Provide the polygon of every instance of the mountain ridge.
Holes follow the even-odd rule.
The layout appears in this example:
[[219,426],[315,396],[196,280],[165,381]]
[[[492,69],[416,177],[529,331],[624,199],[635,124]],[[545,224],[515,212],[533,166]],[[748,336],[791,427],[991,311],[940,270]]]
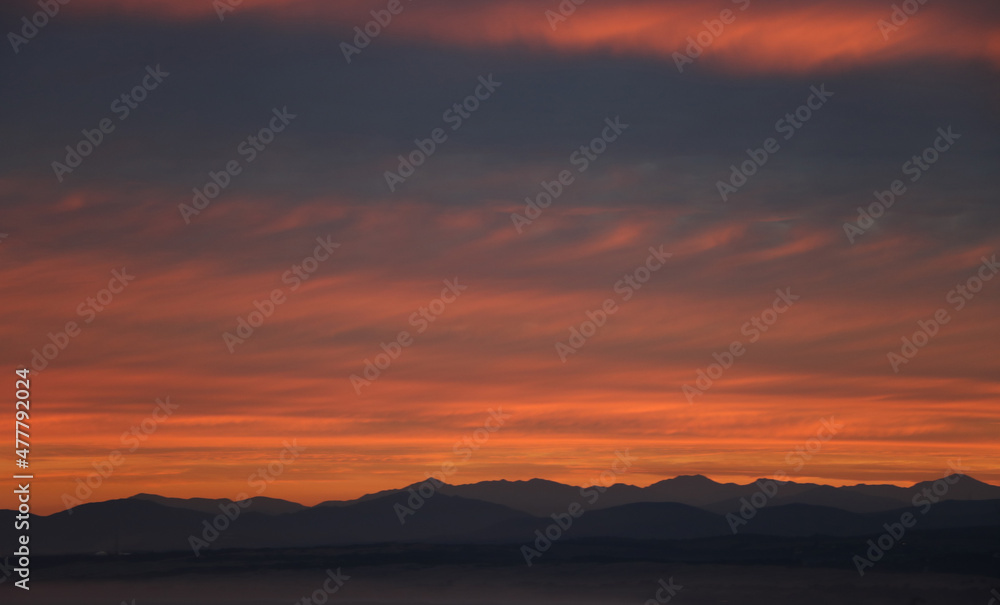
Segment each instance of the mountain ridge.
[[[586,490],[597,490],[600,497],[589,507],[596,510],[643,502],[671,502],[689,505],[722,514],[736,510],[744,499],[751,498],[776,481],[764,477],[745,484],[717,482],[703,475],[697,474],[664,479],[643,487],[618,482],[607,487],[575,486],[544,479],[514,480],[490,480],[466,484],[446,484],[430,479],[399,488],[370,493],[353,500],[329,500],[310,506],[288,500],[259,496],[249,498],[253,512],[276,515],[318,508],[344,507],[418,490],[429,481],[437,483],[434,493],[496,504],[535,516],[543,517],[563,510]],[[767,499],[769,505],[806,504],[831,507],[857,513],[880,512],[910,505],[915,496],[926,489],[933,493],[935,483],[944,484],[941,479],[916,482],[908,487],[885,484],[861,484],[837,486],[789,481],[782,484]],[[980,481],[968,475],[951,475],[961,477],[954,485],[949,484],[941,500],[1000,500],[1000,487]],[[140,492],[126,499],[151,501],[168,507],[185,509],[203,513],[217,511],[221,505],[234,502],[228,498],[180,498]]]
[[[605,488],[592,508],[600,509],[642,502],[674,502],[693,506],[716,512],[725,512],[737,509],[742,498],[749,498],[761,489],[760,485],[776,481],[768,478],[760,478],[746,484],[717,482],[703,475],[697,474],[664,479],[643,487],[618,482]],[[891,510],[911,502],[912,498],[923,489],[931,489],[938,479],[917,482],[907,488],[888,484],[860,484],[837,486],[789,481],[779,485],[773,504],[810,504],[863,513]],[[527,480],[489,480],[466,484],[437,483],[436,493],[498,504],[537,516],[545,516],[564,508],[590,486],[576,486],[543,479],[536,478]],[[286,500],[259,497],[253,498],[257,511],[275,513],[320,507],[342,507],[415,490],[428,481],[437,481],[430,479],[399,488],[384,490],[363,495],[353,500],[329,500],[310,506]],[[963,474],[960,481],[949,488],[942,500],[1000,500],[1000,486],[989,484]],[[131,497],[168,503],[183,508],[206,511],[205,503],[232,502],[228,499],[188,498],[172,498],[150,494],[138,494]]]
[[[438,493],[420,502],[398,493],[341,507],[317,506],[280,514],[253,511],[253,505],[231,504],[229,511],[205,512],[167,505],[143,498],[130,498],[87,504],[46,517],[31,516],[33,554],[114,554],[194,551],[197,556],[228,549],[274,549],[409,544],[509,545],[514,553],[522,545],[535,543],[541,531],[571,540],[591,539],[672,541],[698,539],[736,539],[747,535],[794,537],[863,538],[882,533],[886,524],[897,523],[906,512],[918,519],[917,531],[984,529],[988,531],[1000,531],[1000,499],[976,501],[940,501],[926,510],[911,505],[875,513],[855,513],[830,507],[805,504],[766,504],[744,520],[737,537],[732,523],[743,511],[714,512],[685,504],[669,502],[643,502],[599,509],[580,499],[578,506],[547,516],[535,516],[497,504]],[[0,539],[13,539],[15,511],[0,511]]]

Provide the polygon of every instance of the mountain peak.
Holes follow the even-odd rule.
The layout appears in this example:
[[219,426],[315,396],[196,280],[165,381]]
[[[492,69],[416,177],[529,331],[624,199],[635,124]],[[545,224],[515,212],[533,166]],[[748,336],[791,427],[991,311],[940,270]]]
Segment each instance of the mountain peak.
[[718,483],[701,474],[697,474],[693,475],[680,475],[674,478],[673,481],[696,484],[716,484]]
[[657,486],[661,487],[665,486],[687,488],[700,488],[721,485],[713,480],[701,474],[696,474],[692,475],[679,475],[673,478],[661,480],[649,486],[650,487]]

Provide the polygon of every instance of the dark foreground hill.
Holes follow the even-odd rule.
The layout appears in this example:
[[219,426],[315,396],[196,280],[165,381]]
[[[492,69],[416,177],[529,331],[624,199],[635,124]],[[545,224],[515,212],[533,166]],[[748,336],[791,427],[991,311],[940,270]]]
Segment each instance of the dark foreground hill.
[[[263,513],[253,509],[256,504],[221,501],[215,512],[167,505],[143,499],[130,499],[88,504],[49,517],[31,517],[31,543],[34,554],[153,552],[183,551],[204,553],[213,550],[237,548],[295,548],[395,543],[458,544],[532,544],[541,533],[557,539],[678,540],[701,538],[733,538],[735,526],[740,536],[753,535],[784,537],[861,537],[882,534],[884,524],[898,523],[904,513],[910,513],[917,522],[913,530],[928,531],[1000,527],[1000,500],[972,501],[942,501],[926,508],[901,507],[891,511],[860,513],[807,504],[768,504],[757,510],[723,514],[684,504],[665,502],[634,503],[608,508],[592,508],[584,498],[553,516],[539,517],[493,503],[436,493],[417,506],[405,491],[341,506],[320,506],[276,514],[269,506]],[[6,511],[0,514],[0,538],[14,543],[14,512]]]

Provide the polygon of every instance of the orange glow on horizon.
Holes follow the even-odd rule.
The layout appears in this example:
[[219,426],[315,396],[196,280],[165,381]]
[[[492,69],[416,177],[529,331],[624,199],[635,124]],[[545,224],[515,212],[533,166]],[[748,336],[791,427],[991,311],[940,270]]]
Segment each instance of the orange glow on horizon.
[[[121,435],[150,416],[158,397],[180,405],[92,495],[97,501],[147,492],[176,497],[233,497],[247,490],[247,476],[278,457],[284,440],[298,439],[307,452],[262,494],[312,504],[410,485],[455,456],[454,445],[483,424],[490,408],[502,407],[512,419],[453,476],[452,483],[542,478],[582,485],[602,471],[618,449],[629,448],[640,460],[623,482],[644,485],[685,473],[750,481],[785,468],[784,455],[813,436],[822,418],[833,416],[846,426],[801,473],[830,483],[911,483],[940,476],[951,458],[962,458],[976,479],[1000,484],[1000,458],[995,442],[997,384],[988,351],[999,324],[986,291],[898,376],[890,370],[884,354],[944,299],[933,287],[919,297],[897,286],[913,279],[911,255],[923,245],[918,237],[884,234],[890,245],[844,248],[837,226],[794,225],[762,249],[746,222],[724,219],[665,235],[661,226],[679,223],[677,208],[611,213],[598,230],[578,230],[589,214],[553,206],[545,215],[550,254],[539,256],[529,240],[498,237],[513,230],[506,214],[493,208],[464,209],[457,223],[451,211],[417,203],[399,204],[392,213],[339,200],[318,200],[287,213],[252,199],[219,200],[196,227],[221,236],[231,230],[273,247],[246,267],[245,250],[175,259],[147,252],[147,241],[174,242],[190,233],[182,221],[145,220],[170,205],[151,191],[117,218],[135,230],[118,248],[26,258],[0,269],[0,278],[35,294],[11,299],[9,312],[25,319],[2,327],[8,366],[30,363],[31,353],[76,315],[76,305],[106,283],[109,270],[124,266],[138,277],[44,371],[33,375],[35,471],[39,475],[37,510],[50,514],[64,508],[62,498],[124,442]],[[586,345],[563,365],[552,346],[614,292],[615,279],[642,263],[649,246],[665,242],[675,256]],[[282,272],[311,251],[320,233],[332,233],[343,247],[232,355],[220,337],[281,281]],[[416,331],[407,318],[456,276],[470,288],[374,383],[357,395],[348,379],[401,330]],[[102,213],[111,192],[76,190],[58,222],[29,204],[14,211],[14,221],[49,221],[45,233],[55,241],[85,224],[97,235],[110,228]],[[680,390],[734,340],[745,341],[749,353],[691,405]],[[740,325],[771,305],[776,289],[789,285],[803,297],[758,342],[750,343]],[[919,268],[943,284],[957,267],[972,271],[987,247],[960,248]],[[447,253],[429,250],[413,257],[412,237],[449,238],[458,224],[479,234]],[[722,284],[751,274],[760,284],[718,297],[701,276],[707,272]],[[582,279],[557,269],[582,262],[600,279]],[[490,276],[467,270],[503,257],[505,270]],[[851,273],[859,255],[882,270],[871,275]],[[871,294],[859,299],[841,285],[865,283]],[[775,283],[769,268],[780,260],[783,280]],[[20,255],[17,239],[4,243],[6,254]],[[30,183],[7,183],[31,198]],[[190,284],[211,284],[211,296]]]

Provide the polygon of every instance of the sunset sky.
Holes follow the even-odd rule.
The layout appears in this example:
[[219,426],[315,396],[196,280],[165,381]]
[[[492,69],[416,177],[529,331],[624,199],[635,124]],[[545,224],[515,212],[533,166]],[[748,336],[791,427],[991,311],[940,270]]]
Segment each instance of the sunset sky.
[[[8,1],[0,11],[7,46],[1,54],[0,279],[4,286],[0,356],[9,380],[73,321],[81,328],[42,371],[31,371],[31,457],[37,513],[65,509],[63,497],[117,449],[125,458],[88,498],[93,502],[148,492],[177,497],[233,497],[293,439],[306,450],[262,494],[311,504],[409,485],[452,460],[458,468],[450,483],[534,477],[588,485],[627,448],[638,460],[621,481],[641,485],[686,473],[742,483],[783,470],[799,481],[909,483],[941,476],[955,458],[977,479],[1000,484],[1000,282],[990,264],[1000,253],[997,162],[1000,157],[1000,5],[987,1],[928,2],[892,29],[892,3],[823,0],[587,1],[561,21],[556,0],[401,0],[399,13],[348,64],[343,48],[388,0],[246,0],[223,11],[209,0],[72,0],[23,44],[10,41],[39,5]],[[899,179],[906,192],[852,244],[844,228]],[[682,391],[736,340],[746,351],[692,404]],[[781,147],[724,201],[717,185],[771,137]],[[359,395],[351,379],[404,330],[413,340]],[[618,310],[564,362],[556,349],[608,298]],[[447,136],[412,176],[390,187],[385,176],[438,128]],[[949,319],[907,363],[893,366],[888,357],[941,308]],[[785,460],[831,418],[845,426],[796,472]],[[527,226],[511,219],[565,170],[574,180]],[[242,344],[223,338],[277,289],[283,301]],[[222,192],[195,215],[180,208],[232,161],[240,168]],[[492,408],[510,416],[467,461],[453,447],[485,424]],[[744,326],[772,307],[779,289],[799,297],[758,339]],[[678,66],[678,55],[725,10],[733,17],[700,55]],[[130,453],[128,435],[167,397],[176,408]],[[103,122],[102,142],[70,172],[53,167]],[[99,312],[88,306],[121,270],[135,277]],[[243,142],[269,125],[283,129],[249,161]],[[575,153],[616,122],[624,126],[585,163]],[[447,112],[483,86],[497,82],[461,120]],[[646,283],[626,298],[620,279],[656,264]],[[133,108],[115,101],[145,80],[149,87]],[[319,250],[322,259],[304,281],[292,269]],[[812,99],[808,118],[792,131],[786,118]],[[953,291],[978,274],[981,291],[965,297]],[[937,142],[933,163],[909,163]],[[647,265],[651,247],[670,257]],[[468,287],[454,298],[444,283]]]

